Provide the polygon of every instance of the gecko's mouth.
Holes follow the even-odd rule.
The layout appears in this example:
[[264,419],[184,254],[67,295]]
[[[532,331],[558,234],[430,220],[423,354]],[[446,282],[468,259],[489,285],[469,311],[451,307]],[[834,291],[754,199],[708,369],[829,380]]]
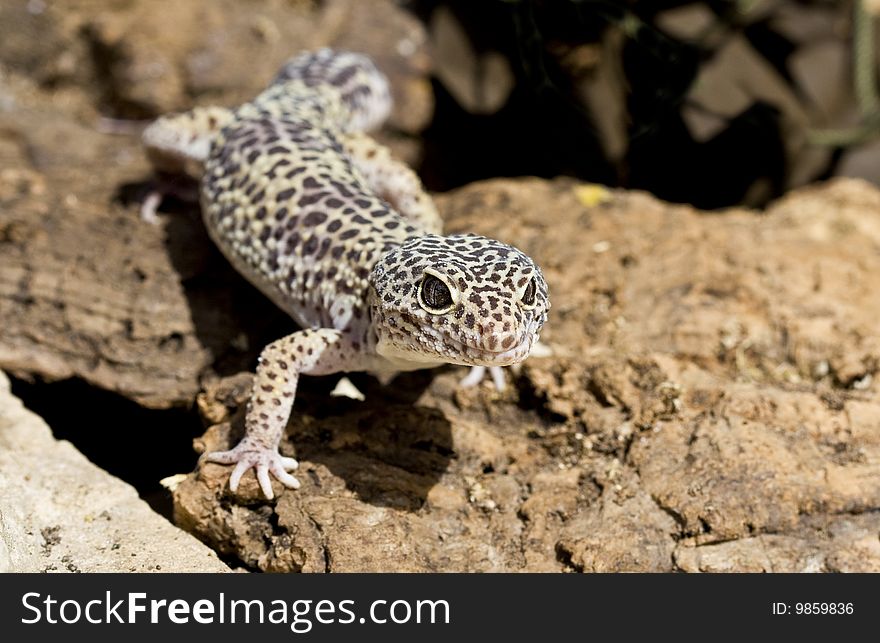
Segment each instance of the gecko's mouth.
[[468,344],[447,336],[446,340],[455,345],[462,355],[475,362],[479,365],[494,366],[506,366],[519,362],[527,356],[531,348],[532,342],[531,335],[526,333],[521,340],[512,347],[501,351],[497,351]]
[[[469,366],[508,366],[520,362],[527,357],[537,336],[531,325],[515,336],[514,345],[503,349],[503,341],[492,342],[498,349],[492,349],[483,344],[476,338],[464,338],[472,341],[464,341],[444,329],[425,327],[421,320],[403,311],[396,311],[396,316],[387,316],[387,336],[379,338],[377,349],[380,355],[390,358],[397,358],[411,362],[431,364],[448,363]],[[412,345],[412,332],[408,333],[404,329],[413,327],[422,329],[416,334],[421,336],[421,340]]]

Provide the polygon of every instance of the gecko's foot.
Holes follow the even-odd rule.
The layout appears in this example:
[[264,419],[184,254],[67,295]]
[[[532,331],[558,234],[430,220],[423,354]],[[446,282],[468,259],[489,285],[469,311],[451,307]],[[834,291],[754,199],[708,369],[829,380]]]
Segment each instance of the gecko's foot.
[[198,203],[198,193],[197,184],[185,177],[173,177],[159,176],[153,180],[151,187],[142,200],[140,208],[140,219],[154,225],[159,223],[158,210],[164,198],[168,196],[174,197],[188,203]]
[[271,500],[274,496],[270,478],[270,474],[280,481],[286,487],[297,490],[300,486],[300,482],[287,472],[298,468],[298,463],[295,459],[282,456],[277,450],[250,442],[245,438],[237,446],[230,450],[205,453],[200,460],[221,464],[236,464],[230,476],[229,485],[231,491],[236,492],[240,481],[244,473],[253,468],[262,491],[266,498]]
[[159,219],[157,213],[158,208],[164,196],[161,190],[153,189],[145,196],[141,204],[140,211],[140,217],[142,221],[154,225],[159,224]]
[[463,388],[470,388],[479,384],[484,379],[487,369],[490,373],[494,384],[498,391],[503,391],[506,386],[506,378],[502,367],[498,366],[487,367],[483,366],[473,366],[469,374],[459,382],[459,386]]

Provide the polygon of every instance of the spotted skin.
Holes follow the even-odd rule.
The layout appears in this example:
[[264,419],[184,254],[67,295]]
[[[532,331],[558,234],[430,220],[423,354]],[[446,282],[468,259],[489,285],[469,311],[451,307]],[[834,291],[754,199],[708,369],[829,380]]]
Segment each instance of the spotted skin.
[[326,49],[298,56],[286,64],[263,94],[236,109],[204,108],[161,118],[144,132],[144,143],[155,166],[164,170],[198,166],[202,212],[210,236],[233,265],[305,329],[269,344],[261,354],[246,415],[246,436],[231,450],[203,455],[205,461],[235,465],[229,480],[234,493],[244,472],[253,468],[265,497],[273,498],[272,476],[288,488],[298,488],[295,459],[279,455],[278,446],[291,413],[299,376],[363,370],[387,379],[391,373],[453,363],[476,368],[463,384],[477,384],[488,367],[498,385],[501,367],[521,362],[529,354],[548,315],[548,290],[540,269],[526,254],[502,242],[475,235],[440,236],[441,220],[415,174],[363,132],[381,124],[392,107],[387,81],[366,56]]

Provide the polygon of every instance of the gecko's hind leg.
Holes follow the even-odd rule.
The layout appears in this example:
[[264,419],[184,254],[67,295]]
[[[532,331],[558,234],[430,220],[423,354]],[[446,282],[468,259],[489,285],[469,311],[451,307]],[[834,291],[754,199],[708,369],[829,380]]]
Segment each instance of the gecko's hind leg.
[[411,223],[427,232],[438,234],[442,232],[442,221],[430,196],[425,190],[417,174],[404,163],[394,158],[388,148],[380,144],[367,134],[361,133],[348,133],[342,137],[341,142],[354,167],[363,178],[370,189],[387,202],[403,217]]
[[156,212],[164,196],[174,196],[186,201],[198,202],[198,188],[196,182],[201,176],[213,136],[234,117],[231,110],[219,107],[199,107],[187,112],[160,117],[143,130],[142,140],[147,156],[157,175],[155,184],[142,201],[140,214],[143,220],[153,223],[157,222]]

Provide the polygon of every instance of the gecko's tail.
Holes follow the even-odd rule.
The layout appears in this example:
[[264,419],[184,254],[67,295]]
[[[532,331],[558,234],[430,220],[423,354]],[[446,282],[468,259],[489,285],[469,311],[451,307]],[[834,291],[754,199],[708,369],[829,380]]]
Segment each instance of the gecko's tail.
[[[309,88],[327,88],[336,91],[349,112],[345,123],[340,123],[343,130],[349,132],[369,131],[378,128],[388,117],[393,106],[388,78],[380,71],[369,57],[359,53],[323,48],[318,50],[300,54],[287,61],[278,72],[270,85],[270,89],[295,80]],[[277,94],[272,94],[277,101]]]
[[151,163],[157,171],[173,174],[187,174],[197,179],[201,174],[204,163],[207,158],[213,136],[232,119],[233,111],[220,107],[198,107],[189,111],[160,117],[145,129],[142,135],[142,141],[149,159]]

